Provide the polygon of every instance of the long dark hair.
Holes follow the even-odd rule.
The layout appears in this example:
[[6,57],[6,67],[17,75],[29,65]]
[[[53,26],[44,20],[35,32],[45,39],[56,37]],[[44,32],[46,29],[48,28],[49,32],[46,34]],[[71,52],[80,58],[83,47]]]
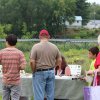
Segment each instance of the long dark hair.
[[[68,66],[64,56],[61,56],[62,60],[61,66],[62,72],[62,74],[65,74],[65,70],[66,66]],[[58,69],[59,69],[59,66],[56,66],[55,70],[55,74],[56,74]]]

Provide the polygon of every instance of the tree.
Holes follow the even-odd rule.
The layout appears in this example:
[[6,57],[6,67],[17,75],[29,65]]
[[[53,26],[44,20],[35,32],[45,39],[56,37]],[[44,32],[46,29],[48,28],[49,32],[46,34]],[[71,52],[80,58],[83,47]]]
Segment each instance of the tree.
[[96,20],[100,20],[100,5],[95,3],[91,4],[90,10],[91,8],[90,15],[91,20],[96,19]]
[[[48,3],[48,1],[45,5],[45,7],[48,7],[49,6],[50,9],[47,10],[50,10],[46,12],[48,16],[46,20],[46,23],[47,27],[51,33],[53,32],[55,34],[59,33],[57,32],[62,32],[62,27],[64,27],[64,23],[66,19],[67,20],[71,22],[74,20],[75,12],[75,8],[76,4],[75,6],[75,0],[69,0],[71,1],[63,0],[48,0],[53,2],[49,3],[51,2]],[[47,4],[48,6],[46,6]]]
[[83,22],[83,24],[87,23],[90,18],[90,8],[89,10],[90,6],[90,3],[86,2],[88,0],[76,0],[76,11],[75,15],[78,16],[82,16]]
[[[12,24],[12,29],[11,33],[13,33],[20,37],[22,37],[22,35],[25,35],[25,32],[28,32],[28,35],[30,32],[30,36],[32,32],[35,31],[39,32],[40,30],[44,28],[49,30],[50,32],[50,33],[54,34],[62,31],[62,30],[64,26],[64,21],[67,20],[70,22],[72,22],[74,19],[76,6],[75,4],[75,0],[0,0],[0,15],[1,13],[0,19],[0,23],[3,24],[7,23],[8,24]],[[26,26],[28,27],[26,28],[24,26],[24,32],[23,29],[23,25]],[[23,24],[24,23],[26,24]]]

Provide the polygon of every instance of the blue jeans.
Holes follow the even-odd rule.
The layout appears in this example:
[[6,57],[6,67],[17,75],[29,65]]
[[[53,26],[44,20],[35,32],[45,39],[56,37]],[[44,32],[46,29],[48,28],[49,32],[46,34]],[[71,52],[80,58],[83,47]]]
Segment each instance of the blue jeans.
[[33,88],[34,96],[34,100],[44,100],[44,97],[46,94],[47,100],[54,100],[54,94],[55,80],[55,75],[54,70],[51,70],[47,71],[41,71],[33,73]]

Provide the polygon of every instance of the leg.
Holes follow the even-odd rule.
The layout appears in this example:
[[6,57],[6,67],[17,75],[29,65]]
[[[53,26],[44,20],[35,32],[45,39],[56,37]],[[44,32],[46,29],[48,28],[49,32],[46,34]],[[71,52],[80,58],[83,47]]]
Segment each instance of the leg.
[[49,70],[49,75],[46,81],[46,88],[47,100],[54,100],[54,93],[55,81],[55,75],[53,70],[51,70],[50,72]]
[[20,85],[12,85],[11,88],[11,100],[19,100],[20,98],[20,94],[21,90]]
[[38,72],[35,72],[33,75],[33,86],[34,96],[34,100],[44,100],[45,86],[45,82],[44,75],[42,71]]
[[44,100],[47,100],[45,97]]
[[10,100],[10,94],[11,92],[9,87],[5,85],[3,85],[3,94],[2,99],[5,100]]

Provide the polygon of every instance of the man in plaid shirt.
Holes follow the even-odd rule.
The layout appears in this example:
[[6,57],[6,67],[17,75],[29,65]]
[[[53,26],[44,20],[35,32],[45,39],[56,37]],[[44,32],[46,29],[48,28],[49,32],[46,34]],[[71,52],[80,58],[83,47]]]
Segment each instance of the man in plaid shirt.
[[2,82],[3,80],[3,100],[9,100],[9,99],[11,95],[11,100],[19,100],[20,96],[20,89],[21,91],[20,84],[20,70],[23,70],[25,68],[26,62],[23,52],[19,50],[15,47],[17,42],[17,37],[15,35],[11,34],[12,35],[7,36],[6,41],[6,48],[1,50],[0,51],[0,64],[2,65],[3,77]]

